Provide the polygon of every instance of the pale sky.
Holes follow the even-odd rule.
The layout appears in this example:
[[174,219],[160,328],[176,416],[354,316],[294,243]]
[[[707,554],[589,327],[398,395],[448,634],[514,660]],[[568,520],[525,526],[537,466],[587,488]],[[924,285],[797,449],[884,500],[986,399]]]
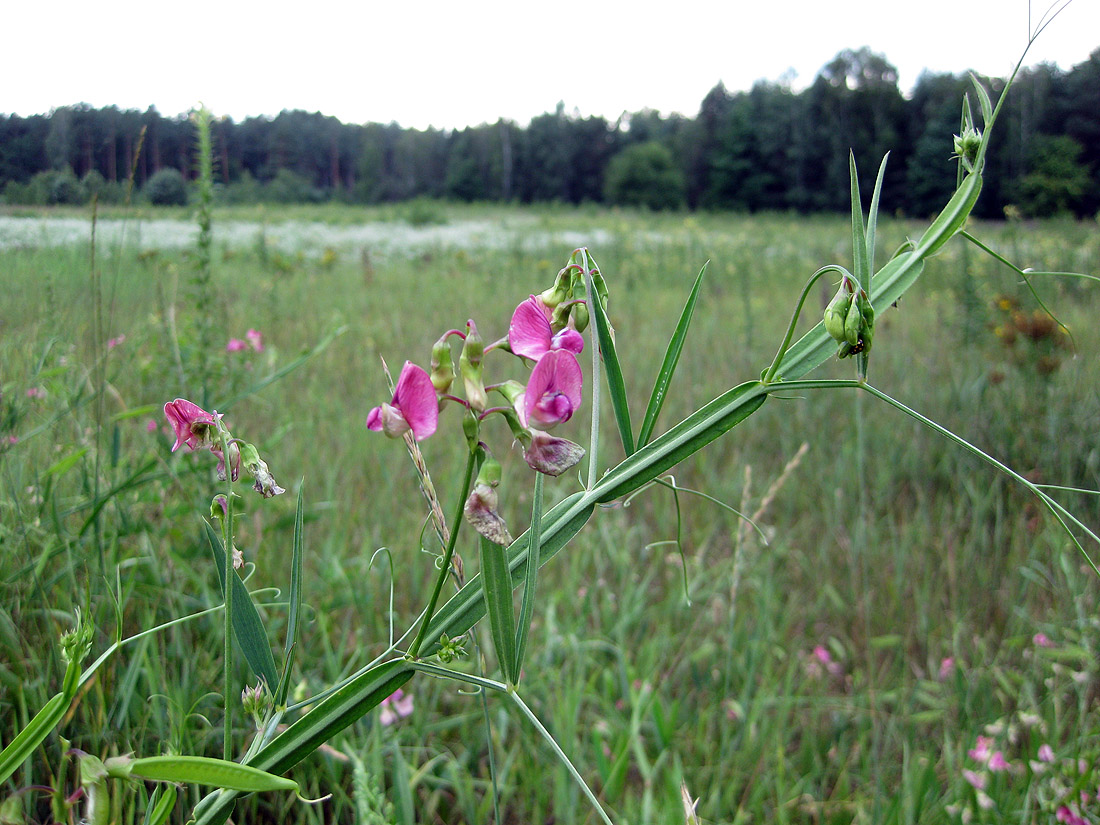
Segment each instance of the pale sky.
[[[2,17],[5,35],[0,54],[0,112],[31,115],[76,102],[143,110],[152,105],[169,117],[204,103],[216,116],[276,115],[282,108],[319,111],[348,123],[397,122],[406,127],[458,128],[507,117],[521,124],[563,102],[567,111],[608,117],[645,108],[694,117],[705,94],[720,80],[732,91],[750,88],[755,81],[792,78],[795,89],[809,85],[820,68],[844,48],[870,47],[899,68],[901,90],[908,93],[922,70],[1008,75],[1028,42],[1028,0],[846,0],[614,2],[591,0],[437,2],[340,0],[153,3],[7,0]],[[1074,0],[1033,45],[1024,63],[1053,62],[1068,70],[1100,46],[1100,0]],[[1048,5],[1038,0],[1032,11],[1032,27]]]

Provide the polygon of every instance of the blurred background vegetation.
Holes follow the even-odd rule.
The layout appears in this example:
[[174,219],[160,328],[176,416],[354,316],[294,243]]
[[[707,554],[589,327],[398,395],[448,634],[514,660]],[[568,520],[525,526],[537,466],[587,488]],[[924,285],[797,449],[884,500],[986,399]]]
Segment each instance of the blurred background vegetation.
[[[900,214],[923,218],[936,211],[952,191],[951,134],[959,130],[960,102],[970,85],[966,75],[924,73],[908,97],[897,88],[897,71],[885,57],[866,49],[841,51],[803,92],[782,83],[760,82],[747,92],[729,93],[720,83],[705,96],[695,117],[663,117],[654,111],[625,112],[615,121],[569,113],[562,104],[523,127],[505,120],[459,130],[407,129],[395,124],[345,124],[334,118],[299,110],[214,124],[213,142],[221,203],[309,203],[329,200],[371,205],[427,196],[461,201],[595,203],[695,209],[842,211],[847,208],[847,153],[851,147],[864,164],[863,190],[871,191],[876,160],[891,150],[883,201]],[[32,117],[0,116],[0,190],[4,204],[82,204],[94,193],[102,203],[123,202],[132,164],[137,188],[151,204],[185,203],[193,170],[194,131],[186,116],[73,105]],[[997,218],[1010,205],[1026,217],[1066,214],[1092,216],[1100,209],[1100,52],[1067,71],[1043,64],[1021,72],[999,130],[999,148],[990,159],[978,215]],[[1004,81],[987,78],[994,96]]]

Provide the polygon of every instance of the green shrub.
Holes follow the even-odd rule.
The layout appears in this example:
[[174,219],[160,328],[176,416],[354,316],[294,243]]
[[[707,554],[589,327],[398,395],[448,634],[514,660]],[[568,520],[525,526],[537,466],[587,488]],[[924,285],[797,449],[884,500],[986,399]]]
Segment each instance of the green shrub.
[[603,194],[609,203],[626,206],[641,206],[656,210],[680,208],[684,203],[684,177],[668,147],[658,141],[648,141],[627,148],[612,158],[607,169]]
[[144,194],[151,204],[159,206],[182,206],[187,204],[188,200],[187,186],[182,175],[176,168],[164,168],[153,174],[147,181],[143,189]]

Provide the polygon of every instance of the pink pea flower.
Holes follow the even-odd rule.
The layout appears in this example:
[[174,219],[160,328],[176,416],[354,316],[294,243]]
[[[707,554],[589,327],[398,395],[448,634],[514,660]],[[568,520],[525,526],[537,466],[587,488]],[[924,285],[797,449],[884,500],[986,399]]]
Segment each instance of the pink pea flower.
[[1006,770],[1010,767],[1008,762],[1005,759],[1002,752],[998,750],[991,755],[987,764],[989,771],[998,772]]
[[367,417],[366,424],[371,431],[380,431],[390,437],[399,438],[410,429],[417,441],[431,436],[436,430],[438,422],[438,402],[435,389],[427,372],[410,361],[406,361],[399,377],[392,400],[372,409]]
[[245,350],[248,345],[244,340],[236,338],[230,338],[226,346],[226,352],[237,352]]
[[19,440],[18,436],[12,435],[7,436],[7,443],[11,445],[17,444]]
[[29,398],[43,398],[47,395],[44,389],[37,387],[31,387],[26,390],[26,396]]
[[245,335],[252,349],[257,352],[263,352],[264,350],[262,335],[259,331],[250,328]]
[[1057,809],[1056,816],[1056,821],[1070,825],[1088,825],[1087,821],[1071,807],[1066,805],[1062,805]]
[[570,418],[582,401],[583,374],[574,354],[567,350],[552,350],[541,357],[532,372],[524,394],[523,405],[518,411],[522,426],[547,429]]
[[1037,754],[1040,761],[1046,763],[1053,763],[1055,758],[1051,745],[1045,743],[1040,746]]
[[119,335],[119,336],[112,338],[107,341],[107,348],[112,349],[124,342],[126,339],[126,335],[124,334]]
[[985,774],[979,773],[965,768],[962,772],[963,778],[973,787],[977,790],[984,790],[987,782],[987,778]]
[[987,763],[990,759],[992,755],[991,747],[993,743],[992,737],[978,736],[975,747],[968,751],[968,756],[972,759],[983,764]]
[[191,451],[215,445],[216,421],[214,416],[188,400],[178,398],[165,404],[164,409],[165,414],[176,435],[176,442],[172,448],[173,452],[186,443]]
[[566,327],[554,335],[550,322],[550,309],[536,296],[532,295],[517,307],[510,322],[508,337],[510,347],[513,353],[536,361],[550,351],[565,349],[575,354],[582,352],[584,344],[583,336],[574,329]]
[[1039,632],[1034,635],[1032,639],[1033,643],[1034,644],[1039,647],[1054,647],[1054,644],[1045,633]]
[[382,700],[380,707],[380,714],[379,721],[384,726],[388,726],[400,719],[411,715],[414,709],[414,702],[412,694],[404,694],[403,690],[397,689],[394,693]]

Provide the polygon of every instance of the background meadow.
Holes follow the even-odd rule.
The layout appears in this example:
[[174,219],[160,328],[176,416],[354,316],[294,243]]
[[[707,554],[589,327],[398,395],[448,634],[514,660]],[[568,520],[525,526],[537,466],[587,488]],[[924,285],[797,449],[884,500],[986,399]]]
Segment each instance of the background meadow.
[[[823,263],[850,264],[850,226],[844,217],[636,212],[587,207],[504,207],[420,201],[391,207],[224,208],[215,212],[212,278],[203,282],[186,211],[124,210],[98,217],[93,256],[88,212],[72,210],[78,239],[55,244],[57,211],[44,218],[0,215],[0,486],[0,740],[7,743],[54,691],[64,669],[55,641],[78,605],[98,627],[93,656],[122,637],[222,602],[198,517],[209,511],[213,469],[197,456],[171,454],[161,406],[179,395],[224,412],[235,432],[255,441],[283,486],[306,497],[305,624],[296,693],[305,698],[371,660],[387,644],[389,619],[404,630],[432,576],[434,558],[416,545],[427,512],[403,448],[364,429],[367,410],[389,395],[379,356],[396,371],[406,357],[426,365],[434,338],[474,317],[487,342],[504,334],[516,303],[548,286],[575,246],[587,245],[604,271],[627,385],[642,404],[696,273],[707,263],[699,306],[662,420],[663,429],[770,363],[804,280]],[[1098,580],[1050,516],[1005,477],[872,398],[831,391],[776,402],[674,471],[676,483],[755,515],[759,533],[711,501],[654,487],[596,515],[574,543],[542,572],[524,694],[619,823],[683,822],[682,781],[704,822],[1048,822],[1068,799],[1089,823],[1098,819]],[[1013,272],[957,240],[930,263],[920,285],[880,318],[870,375],[878,387],[967,438],[1037,483],[1098,488],[1097,289],[1088,280],[1038,280],[1034,287],[1074,337],[1060,335]],[[409,684],[414,712],[388,724],[373,712],[292,772],[307,796],[334,795],[315,807],[276,793],[250,797],[238,809],[238,821],[483,823],[493,821],[489,755],[494,753],[503,822],[576,823],[596,821],[576,787],[522,720],[490,697],[491,738],[477,696],[422,675]],[[214,614],[145,637],[112,656],[82,693],[58,733],[75,746],[104,757],[129,751],[219,753],[220,618]],[[971,231],[1022,267],[1097,273],[1100,239],[1094,220],[975,224]],[[270,632],[281,639],[294,507],[292,496],[247,505],[236,544],[255,568],[247,584],[258,596]],[[461,463],[458,415],[448,409],[439,436],[421,446],[445,507]],[[0,790],[72,784],[57,735]],[[517,534],[530,516],[527,468],[516,451],[503,456],[502,510]],[[880,257],[923,225],[882,219]],[[1100,513],[1096,496],[1058,494],[1090,526]],[[48,818],[48,796],[30,791],[19,798],[30,822]],[[226,349],[251,329],[262,334],[262,348]],[[551,500],[577,489],[575,477],[547,483]],[[585,444],[586,407],[563,434]],[[813,321],[833,291],[824,285],[808,305]],[[199,793],[187,788],[173,818],[180,823]],[[144,810],[140,794],[118,813],[129,822]],[[849,377],[851,364],[830,362],[819,374]],[[608,437],[604,466],[622,458]],[[308,353],[289,375],[266,380]],[[459,544],[470,570],[477,555]]]

